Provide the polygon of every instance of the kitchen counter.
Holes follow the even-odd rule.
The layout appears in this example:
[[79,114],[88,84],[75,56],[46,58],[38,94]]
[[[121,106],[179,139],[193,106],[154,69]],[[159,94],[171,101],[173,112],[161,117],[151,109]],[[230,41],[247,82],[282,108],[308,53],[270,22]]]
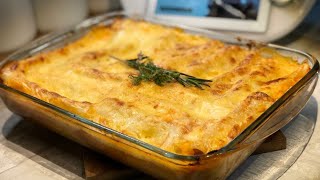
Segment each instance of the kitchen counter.
[[[50,179],[54,180],[61,179],[84,179],[82,155],[84,148],[79,145],[28,121],[22,120],[19,116],[12,114],[0,100],[0,179],[8,179],[21,180]],[[275,43],[309,52],[320,59],[320,21],[316,22],[320,16],[320,3],[319,0],[308,16],[298,28],[290,34]],[[320,123],[317,122],[312,136],[307,146],[302,154],[294,164],[280,179],[282,180],[303,179],[320,179]],[[320,100],[320,82],[318,84],[311,99],[303,110],[304,115],[315,119],[320,122],[319,104]]]
[[[310,111],[306,113],[313,117],[317,117],[317,120],[314,132],[307,146],[304,151],[296,162],[288,170],[280,179],[282,180],[303,179],[320,179],[320,126],[320,111],[320,84],[319,82],[313,94],[314,99],[309,101],[309,102],[303,111]],[[310,13],[298,28],[290,34],[276,43],[308,52],[312,54],[320,61],[320,23],[319,19],[320,15],[320,1],[317,1],[316,4]],[[318,107],[316,108],[310,108],[312,107]]]

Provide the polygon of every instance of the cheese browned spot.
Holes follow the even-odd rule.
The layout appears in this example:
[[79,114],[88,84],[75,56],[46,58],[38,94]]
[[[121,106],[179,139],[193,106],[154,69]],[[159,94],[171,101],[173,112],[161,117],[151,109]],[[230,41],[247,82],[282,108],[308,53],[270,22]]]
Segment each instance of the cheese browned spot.
[[[227,44],[201,36],[188,34],[177,28],[170,28],[141,21],[126,19],[118,19],[109,26],[101,26],[94,28],[83,37],[75,42],[67,45],[62,48],[44,53],[6,65],[1,70],[0,78],[5,84],[91,120],[168,151],[175,153],[187,155],[207,153],[221,148],[238,135],[309,71],[309,66],[305,63],[298,64],[295,60],[267,49],[247,48]],[[138,86],[134,86],[128,76],[138,74],[138,72],[122,63],[109,57],[111,55],[124,59],[135,58],[140,51],[153,59],[153,63],[163,68],[171,69],[201,78],[213,80],[210,86],[202,90],[192,87],[184,87],[177,83],[167,84],[161,87],[152,82],[144,82]]]

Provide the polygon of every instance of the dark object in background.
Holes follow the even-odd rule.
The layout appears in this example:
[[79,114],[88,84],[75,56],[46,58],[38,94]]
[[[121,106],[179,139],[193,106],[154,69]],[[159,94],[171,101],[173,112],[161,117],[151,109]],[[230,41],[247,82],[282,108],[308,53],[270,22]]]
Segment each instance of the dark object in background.
[[212,0],[210,4],[208,6],[209,10],[210,10],[207,16],[212,17],[235,18],[233,19],[246,19],[255,20],[257,19],[259,3],[259,0],[248,0],[245,2],[243,2],[239,0]]
[[85,177],[88,180],[105,180],[126,179],[130,179],[132,180],[137,179],[141,180],[142,179],[153,179],[151,176],[147,175],[142,172],[122,164],[113,160],[109,158],[94,152],[88,149],[86,149],[83,153],[83,161]]
[[259,154],[276,151],[286,149],[286,138],[284,134],[279,130],[272,135],[267,138],[266,139],[255,151],[253,154],[254,155]]

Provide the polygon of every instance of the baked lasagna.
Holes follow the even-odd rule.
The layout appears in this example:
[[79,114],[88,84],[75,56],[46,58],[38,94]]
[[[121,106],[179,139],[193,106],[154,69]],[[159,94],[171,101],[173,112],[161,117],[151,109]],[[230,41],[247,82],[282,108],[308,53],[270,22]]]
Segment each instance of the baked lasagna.
[[[226,44],[220,41],[197,35],[189,34],[180,29],[164,26],[143,21],[124,18],[115,20],[109,26],[101,25],[92,29],[79,39],[61,48],[38,54],[32,57],[12,62],[2,67],[0,75],[2,82],[6,85],[64,109],[95,122],[142,141],[173,153],[185,155],[204,154],[221,148],[230,142],[255,120],[289,89],[301,79],[310,69],[306,62],[299,63],[295,60],[281,55],[266,48],[252,48]],[[138,71],[109,56],[113,56],[125,60],[135,58],[140,51],[148,56],[156,66],[165,69],[172,70],[212,81],[208,83],[209,87],[200,88],[192,87],[185,87],[178,83],[170,83],[160,86],[150,81],[144,81],[138,85],[134,85],[130,76],[138,75]]]

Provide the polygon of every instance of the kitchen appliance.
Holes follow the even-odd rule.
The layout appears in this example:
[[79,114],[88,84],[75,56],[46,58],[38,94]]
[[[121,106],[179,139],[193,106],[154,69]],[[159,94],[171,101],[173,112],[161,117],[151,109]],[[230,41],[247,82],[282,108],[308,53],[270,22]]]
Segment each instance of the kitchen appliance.
[[[268,42],[276,40],[284,36],[289,33],[299,25],[299,24],[309,12],[316,0],[301,1],[299,0],[218,0],[214,1],[219,7],[223,7],[232,13],[238,18],[237,21],[219,17],[215,18],[211,17],[208,20],[203,14],[208,5],[213,2],[212,0],[201,0],[197,1],[189,0],[179,4],[175,1],[161,0],[153,0],[149,1],[141,0],[139,2],[127,0],[123,0],[122,4],[126,12],[138,14],[160,19],[170,22],[180,23],[185,23],[188,25],[204,27],[210,29],[218,30],[238,36],[260,41]],[[258,21],[258,23],[248,23],[248,20],[241,20],[243,14],[234,7],[236,3],[242,4],[251,3],[259,4],[258,13],[261,17]],[[157,9],[161,8],[161,4],[167,5],[171,3],[171,6],[164,6],[164,10],[167,7],[167,11],[160,11]],[[186,11],[192,11],[184,13],[180,11],[184,9]],[[188,6],[188,1],[192,5]],[[138,4],[141,8],[137,9]],[[181,14],[178,17],[177,14]]]

